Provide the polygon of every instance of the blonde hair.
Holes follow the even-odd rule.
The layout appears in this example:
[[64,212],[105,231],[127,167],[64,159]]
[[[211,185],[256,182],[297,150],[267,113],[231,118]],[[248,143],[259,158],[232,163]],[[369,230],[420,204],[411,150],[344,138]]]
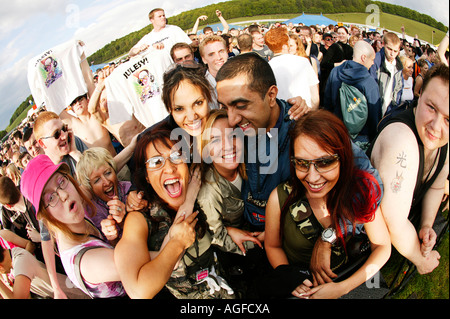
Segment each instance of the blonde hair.
[[201,56],[203,56],[204,52],[204,48],[207,44],[215,42],[221,42],[228,53],[228,50],[225,39],[222,36],[218,35],[210,35],[212,36],[208,36],[201,41],[199,45],[199,51]]
[[289,35],[289,38],[294,40],[295,41],[297,45],[297,49],[295,55],[303,57],[308,58],[308,57],[305,50],[304,46],[298,35],[292,33],[292,34]]
[[90,183],[90,176],[94,170],[106,164],[112,167],[115,172],[117,172],[117,167],[115,162],[110,152],[102,147],[93,147],[84,151],[82,155],[76,165],[77,179],[79,184],[87,189],[92,193],[92,187]]
[[[202,133],[201,140],[201,153],[203,158],[203,153],[205,149],[211,140],[210,135],[211,129],[217,119],[229,119],[226,110],[222,109],[215,109],[211,110],[210,114],[205,124],[205,127]],[[203,182],[206,175],[206,173],[211,166],[214,167],[213,164],[207,164],[202,161],[201,166],[202,175]],[[238,170],[239,173],[243,179],[247,179],[246,169],[244,163],[239,163]],[[214,168],[214,172],[217,178],[218,172]]]

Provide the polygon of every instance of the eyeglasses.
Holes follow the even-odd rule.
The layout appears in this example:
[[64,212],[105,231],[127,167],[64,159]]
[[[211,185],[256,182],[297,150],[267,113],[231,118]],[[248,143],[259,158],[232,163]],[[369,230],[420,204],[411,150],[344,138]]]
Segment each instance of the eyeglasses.
[[52,136],[44,137],[39,138],[41,139],[45,139],[52,138],[59,139],[61,135],[61,132],[64,131],[64,132],[68,132],[68,125],[66,124],[64,124],[61,129],[59,129],[56,131],[55,132]]
[[149,170],[154,171],[161,169],[165,164],[166,159],[169,159],[171,163],[178,165],[186,162],[186,157],[183,153],[179,152],[174,152],[169,155],[169,157],[157,156],[151,158],[146,161],[147,166]]
[[319,173],[324,173],[330,171],[336,167],[340,157],[336,154],[333,155],[327,156],[320,158],[312,160],[299,159],[292,157],[291,161],[295,166],[296,169],[302,172],[308,172],[311,164],[314,164],[315,169]]
[[50,206],[50,207],[54,207],[58,204],[60,197],[58,193],[58,190],[64,190],[67,186],[69,182],[69,180],[67,176],[65,175],[61,175],[61,179],[58,181],[58,185],[56,189],[53,193],[51,193],[46,206],[44,207],[47,208]]

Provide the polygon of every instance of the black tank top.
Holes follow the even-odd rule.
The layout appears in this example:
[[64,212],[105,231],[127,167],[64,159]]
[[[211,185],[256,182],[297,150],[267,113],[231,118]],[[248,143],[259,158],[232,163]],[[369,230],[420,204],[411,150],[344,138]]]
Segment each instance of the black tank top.
[[[371,144],[371,145],[367,151],[367,154],[370,158],[373,147],[378,136],[385,127],[392,123],[398,122],[406,124],[411,129],[415,136],[419,147],[419,167],[413,197],[411,208],[412,209],[419,203],[420,203],[426,193],[436,179],[443,167],[444,166],[447,154],[447,145],[442,146],[438,151],[436,158],[438,160],[437,167],[433,175],[428,177],[423,181],[424,167],[424,146],[421,140],[415,125],[415,120],[414,107],[410,108],[398,113],[380,123],[377,136]],[[431,168],[431,172],[433,168]]]

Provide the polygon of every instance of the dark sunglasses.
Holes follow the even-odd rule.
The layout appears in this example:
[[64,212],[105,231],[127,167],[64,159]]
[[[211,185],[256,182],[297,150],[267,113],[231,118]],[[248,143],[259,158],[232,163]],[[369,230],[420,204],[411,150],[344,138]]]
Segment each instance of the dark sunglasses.
[[311,164],[314,164],[315,169],[319,173],[324,173],[329,171],[337,167],[337,164],[339,160],[339,156],[336,154],[328,156],[312,160],[299,159],[292,157],[291,161],[295,166],[296,169],[302,172],[308,172]]
[[68,125],[66,124],[64,124],[61,129],[56,130],[54,134],[51,136],[43,137],[40,139],[45,139],[52,138],[59,139],[61,135],[61,132],[64,131],[64,132],[68,132]]

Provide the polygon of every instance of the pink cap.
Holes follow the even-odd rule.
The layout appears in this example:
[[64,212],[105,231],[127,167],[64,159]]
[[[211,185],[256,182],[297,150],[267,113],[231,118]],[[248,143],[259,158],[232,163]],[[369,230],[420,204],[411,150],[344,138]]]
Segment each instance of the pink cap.
[[21,191],[24,196],[32,203],[35,208],[37,214],[39,207],[41,195],[44,188],[46,184],[52,175],[63,165],[67,166],[67,170],[68,168],[67,164],[63,162],[56,165],[53,163],[47,155],[41,154],[32,159],[27,165],[26,170],[22,173],[21,182]]

